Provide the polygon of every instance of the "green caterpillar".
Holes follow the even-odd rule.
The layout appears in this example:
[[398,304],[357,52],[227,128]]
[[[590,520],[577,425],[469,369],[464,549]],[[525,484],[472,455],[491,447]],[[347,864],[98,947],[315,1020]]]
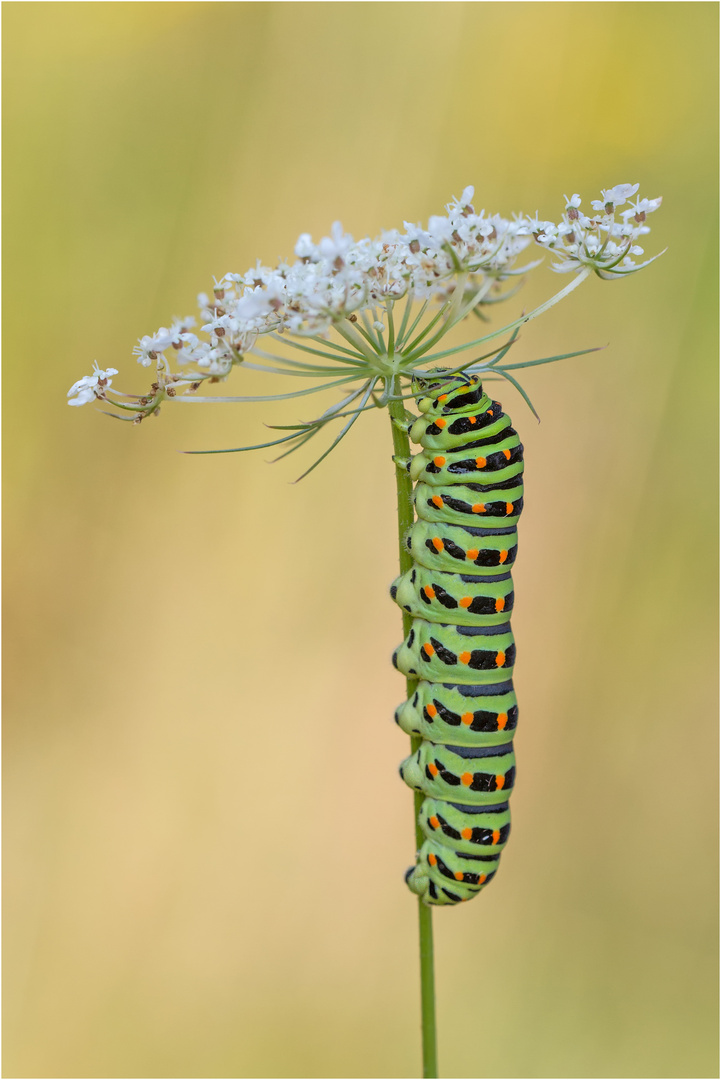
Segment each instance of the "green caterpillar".
[[515,762],[512,740],[519,713],[512,681],[515,647],[509,620],[514,598],[510,569],[517,555],[517,522],[523,507],[523,446],[500,404],[487,396],[478,377],[434,375],[415,384],[424,396],[417,402],[421,415],[409,428],[410,438],[424,448],[410,463],[417,519],[405,541],[416,565],[393,582],[390,596],[414,618],[409,634],[393,655],[394,667],[419,683],[396,713],[396,721],[406,733],[423,738],[419,749],[400,765],[401,776],[408,785],[425,796],[419,816],[425,840],[405,878],[411,890],[431,905],[449,905],[470,899],[492,880],[510,831],[509,797],[515,780]]

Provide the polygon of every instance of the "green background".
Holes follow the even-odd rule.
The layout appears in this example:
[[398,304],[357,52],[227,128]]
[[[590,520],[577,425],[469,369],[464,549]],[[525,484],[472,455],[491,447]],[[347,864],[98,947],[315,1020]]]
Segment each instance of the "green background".
[[[478,209],[561,215],[563,193],[596,198],[601,187],[640,180],[642,195],[664,195],[647,248],[669,252],[639,276],[615,285],[593,280],[522,333],[517,360],[609,344],[605,352],[529,372],[525,383],[543,419],[539,426],[513,389],[502,395],[526,443],[526,498],[516,579],[517,690],[521,704],[513,835],[496,883],[473,904],[435,914],[441,1070],[454,1077],[692,1077],[716,1075],[716,121],[716,3],[5,3],[5,1075],[68,1077],[416,1077],[419,1066],[415,904],[401,877],[412,858],[411,798],[395,772],[408,742],[390,720],[404,688],[389,659],[402,634],[386,588],[397,572],[390,432],[383,414],[368,415],[326,464],[295,488],[300,457],[269,468],[264,455],[188,458],[176,451],[264,441],[264,423],[310,417],[313,406],[172,406],[137,429],[64,404],[67,388],[97,361],[120,368],[117,386],[141,392],[148,379],[130,355],[137,338],[195,309],[195,294],[225,272],[290,254],[300,231],[324,236],[335,218],[357,237],[426,217],[473,182]],[[540,268],[503,315],[526,311],[565,281]],[[251,372],[234,375],[226,393],[279,391]]]

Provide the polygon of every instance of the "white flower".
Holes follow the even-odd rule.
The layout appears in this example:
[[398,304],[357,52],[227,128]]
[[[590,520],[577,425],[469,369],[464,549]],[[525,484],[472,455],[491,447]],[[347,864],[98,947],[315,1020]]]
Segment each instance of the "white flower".
[[194,316],[190,315],[181,319],[176,317],[171,324],[169,331],[174,342],[180,334],[188,332],[192,328],[196,326],[196,320]]
[[70,389],[67,395],[69,399],[68,404],[74,406],[79,406],[90,402],[98,398],[102,398],[112,382],[112,377],[118,373],[117,369],[109,368],[103,370],[98,367],[97,362],[94,362],[94,374],[79,379]]
[[197,367],[203,370],[204,374],[216,378],[225,378],[231,371],[233,364],[233,357],[221,348],[212,348],[206,345],[205,349],[202,350],[202,354],[195,361]]
[[429,218],[428,225],[428,234],[430,238],[440,244],[450,241],[453,227],[448,217],[444,216],[434,215]]
[[629,199],[638,191],[639,185],[638,183],[634,185],[626,183],[622,183],[610,189],[602,190],[602,200],[593,200],[591,206],[596,210],[602,213],[611,213],[617,207],[621,205]]
[[353,237],[349,234],[344,234],[341,223],[337,221],[331,226],[331,236],[322,238],[318,246],[318,250],[323,258],[334,261],[339,260],[344,260],[346,255],[353,245]]
[[172,344],[173,340],[173,334],[166,327],[162,327],[152,336],[147,335],[139,340],[139,345],[133,348],[133,354],[137,355],[138,362],[145,367],[149,367],[153,362],[157,360],[160,354]]
[[305,233],[300,235],[294,249],[296,256],[300,259],[310,259],[316,256],[316,248],[312,241],[311,234]]
[[[630,207],[622,211],[622,217],[626,220],[633,216],[636,222],[640,223],[644,221],[647,214],[653,212],[659,208],[663,199],[659,197],[654,199],[638,198],[635,202],[631,203]],[[643,231],[649,231],[645,228]],[[642,231],[638,229],[639,234]]]

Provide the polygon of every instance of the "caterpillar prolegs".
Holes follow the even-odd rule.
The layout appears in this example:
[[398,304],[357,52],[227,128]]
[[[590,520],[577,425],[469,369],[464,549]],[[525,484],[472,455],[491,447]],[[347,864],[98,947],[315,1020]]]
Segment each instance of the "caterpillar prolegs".
[[426,839],[406,877],[410,889],[430,905],[449,905],[470,899],[492,880],[510,831],[509,797],[516,777],[512,738],[517,724],[518,709],[512,681],[515,647],[509,620],[514,598],[510,569],[517,554],[517,522],[523,506],[523,446],[500,404],[487,397],[478,378],[437,374],[419,382],[421,415],[409,428],[410,438],[424,448],[410,463],[417,519],[405,539],[415,565],[392,584],[390,593],[397,604],[414,617],[410,633],[392,657],[396,669],[419,682],[407,701],[396,710],[396,721],[405,732],[423,738],[419,749],[400,765],[403,781],[424,796],[419,823]]

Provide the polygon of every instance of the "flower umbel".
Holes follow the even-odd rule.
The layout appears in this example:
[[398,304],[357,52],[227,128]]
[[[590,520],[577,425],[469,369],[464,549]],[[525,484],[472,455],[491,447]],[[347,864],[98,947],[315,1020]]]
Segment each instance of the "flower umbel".
[[[427,366],[489,343],[489,349],[449,370],[482,373],[511,382],[533,406],[510,371],[562,357],[519,363],[504,362],[521,326],[551,307],[593,273],[605,279],[629,275],[654,260],[633,261],[644,252],[638,241],[649,232],[646,216],[660,207],[661,199],[635,198],[639,185],[618,184],[592,203],[593,217],[583,213],[579,194],[565,199],[565,211],[559,224],[520,214],[508,219],[474,209],[472,186],[447,205],[445,214],[430,217],[426,227],[413,223],[356,242],[336,221],[327,237],[315,244],[309,234],[302,234],[295,245],[295,260],[269,267],[259,264],[242,274],[230,271],[214,283],[212,294],[199,293],[200,335],[192,331],[196,321],[191,315],[140,339],[133,351],[142,367],[154,367],[154,381],[146,395],[121,394],[111,388],[112,367],[79,380],[68,394],[74,406],[100,398],[121,410],[121,418],[137,422],[158,412],[161,401],[252,401],[301,397],[327,388],[341,391],[341,400],[315,420],[299,424],[265,446],[283,444],[286,454],[301,446],[335,419],[346,421],[319,463],[342,438],[363,411],[412,395],[412,379]],[[544,304],[495,331],[452,348],[438,349],[441,339],[472,313],[486,322],[488,307],[514,295],[517,287],[508,282],[539,265],[538,261],[516,266],[518,258],[532,242],[556,255],[555,271],[576,271],[573,281]],[[303,389],[265,397],[197,397],[202,382],[221,383],[237,365],[307,380]],[[259,346],[264,338],[278,349],[271,354]],[[301,360],[286,356],[286,346],[301,352]],[[494,341],[506,334],[505,345]],[[174,358],[179,370],[170,369]]]
[[662,199],[638,199],[622,212],[620,221],[616,220],[615,212],[636,194],[640,185],[620,184],[611,189],[602,190],[602,200],[593,200],[591,205],[595,213],[593,217],[586,216],[581,209],[581,197],[577,194],[566,200],[566,212],[558,225],[534,219],[532,223],[535,240],[561,258],[551,267],[558,272],[578,271],[585,267],[594,271],[599,277],[609,280],[636,272],[659,256],[638,264],[632,257],[643,255],[645,250],[636,242],[650,231],[645,217],[661,205]]

